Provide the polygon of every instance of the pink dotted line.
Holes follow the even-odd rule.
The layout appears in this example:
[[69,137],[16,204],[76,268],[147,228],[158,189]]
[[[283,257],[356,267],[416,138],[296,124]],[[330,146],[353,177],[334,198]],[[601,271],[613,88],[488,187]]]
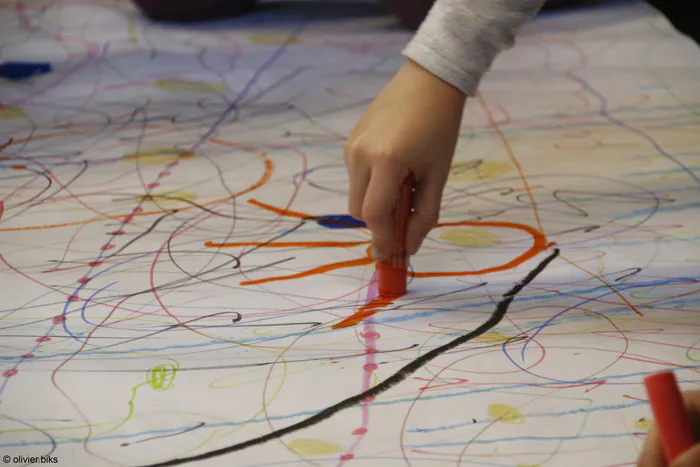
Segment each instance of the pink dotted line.
[[[362,391],[364,392],[370,389],[373,372],[379,367],[376,363],[376,354],[378,351],[376,347],[376,342],[381,336],[374,328],[374,323],[371,317],[363,322],[363,330],[360,335],[363,338],[365,346],[365,363],[363,366],[363,378]],[[362,440],[364,436],[368,431],[369,415],[369,408],[368,404],[377,399],[373,396],[364,399],[361,408],[362,419],[361,426],[353,431],[352,434],[358,436],[356,440],[347,452],[340,456],[340,461],[337,467],[341,467],[345,461],[353,460],[354,456],[353,452]],[[366,301],[368,304],[378,296],[378,287],[376,271],[370,280]]]
[[[155,182],[146,185],[147,191],[147,195],[152,190],[160,186],[159,181],[163,178],[171,175],[170,169],[180,164],[179,161],[172,161],[165,165],[165,169],[160,172],[157,177]],[[109,233],[113,238],[125,234],[124,227],[128,224],[132,222],[135,215],[143,212],[142,206],[136,206],[129,215],[125,216],[119,229]],[[9,378],[18,374],[20,370],[16,367],[5,371],[0,375],[5,378]],[[114,240],[110,238],[110,241],[99,248],[102,253],[116,248],[116,244],[111,242]],[[35,352],[42,343],[50,341],[51,337],[47,336],[36,337],[35,341],[37,344],[34,349]],[[64,315],[59,315],[52,318],[52,325],[61,325],[66,319]],[[81,276],[76,282],[82,285],[87,283],[93,278],[86,276]],[[32,353],[20,355],[21,360],[18,362],[17,367],[24,360],[32,358],[36,355]],[[99,259],[88,263],[91,268],[97,267],[105,263]],[[79,295],[70,295],[67,300],[70,302],[76,302],[80,300]],[[3,209],[0,209],[1,214]]]

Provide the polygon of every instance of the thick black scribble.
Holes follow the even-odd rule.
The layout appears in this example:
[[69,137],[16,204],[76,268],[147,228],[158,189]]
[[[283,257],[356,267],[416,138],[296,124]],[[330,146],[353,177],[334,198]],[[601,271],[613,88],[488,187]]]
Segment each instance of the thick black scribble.
[[206,422],[200,422],[194,426],[179,432],[162,435],[160,435],[129,443],[122,443],[121,446],[124,447],[141,443],[154,440],[159,439],[175,436],[190,432],[195,430],[203,426],[205,426]]
[[328,419],[339,412],[362,402],[369,397],[377,396],[403,381],[416,371],[437,357],[483,334],[493,328],[502,320],[515,296],[541,273],[559,254],[559,250],[555,249],[553,253],[546,258],[518,284],[504,294],[490,318],[484,323],[474,330],[430,351],[406,365],[391,376],[372,388],[342,401],[302,421],[250,440],[230,446],[190,457],[175,459],[161,463],[152,464],[147,467],[161,467],[179,465],[186,463],[213,458],[252,447],[317,424]]

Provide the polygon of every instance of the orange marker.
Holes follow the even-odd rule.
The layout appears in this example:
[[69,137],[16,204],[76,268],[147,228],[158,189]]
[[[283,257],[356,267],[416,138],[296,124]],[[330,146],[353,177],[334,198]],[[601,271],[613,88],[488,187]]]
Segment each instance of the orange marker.
[[415,176],[410,172],[402,184],[394,213],[395,231],[395,239],[394,250],[387,260],[377,263],[378,281],[378,289],[380,296],[389,297],[400,297],[406,293],[408,263],[405,245],[407,224],[409,219],[413,202],[413,190],[415,182]]
[[665,456],[667,461],[671,463],[678,457],[693,446],[696,442],[681,394],[674,373],[667,371],[645,377],[644,382]]

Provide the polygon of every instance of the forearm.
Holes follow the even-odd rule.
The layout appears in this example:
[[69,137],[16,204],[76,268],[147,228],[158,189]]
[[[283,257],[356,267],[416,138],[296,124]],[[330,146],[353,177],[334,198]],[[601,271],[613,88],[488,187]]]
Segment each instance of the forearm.
[[415,35],[403,52],[406,56],[436,76],[469,95],[475,94],[482,77],[489,69],[499,53],[509,48],[514,44],[516,34],[523,25],[534,17],[543,5],[546,0],[437,0]]

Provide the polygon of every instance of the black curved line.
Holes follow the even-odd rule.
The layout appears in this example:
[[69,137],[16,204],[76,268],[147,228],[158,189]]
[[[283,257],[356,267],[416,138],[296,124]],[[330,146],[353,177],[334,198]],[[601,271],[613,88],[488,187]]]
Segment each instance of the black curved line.
[[54,197],[62,191],[66,189],[85,173],[88,168],[89,163],[86,159],[80,162],[83,167],[79,170],[77,174],[67,182],[61,186],[53,193],[46,198],[50,199]]
[[176,324],[168,326],[164,328],[154,332],[106,346],[96,348],[91,350],[102,350],[125,344],[153,336],[175,328],[183,327],[190,323],[224,314],[234,314],[233,324],[234,324],[241,320],[243,316],[239,313],[234,311],[225,311],[206,315]]
[[174,214],[178,212],[177,210],[173,210],[161,216],[154,221],[149,228],[137,236],[133,238],[114,253],[107,257],[110,258],[120,253],[131,245],[145,236],[152,232],[159,223],[167,217]]
[[624,270],[620,271],[619,271],[615,274],[617,274],[624,272],[629,272],[626,274],[621,276],[615,279],[615,282],[623,281],[622,280],[632,276],[638,274],[642,269],[638,267],[634,267],[632,268],[628,268]]
[[[19,188],[23,188],[30,184],[35,180],[41,177],[43,177],[47,180],[48,184],[38,193],[32,197],[22,202],[12,205],[6,206],[6,209],[15,209],[33,202],[37,199],[41,197],[44,193],[50,189],[53,183],[52,178],[42,171],[36,170],[31,168],[27,168],[26,170],[35,174],[36,176],[34,179],[30,180]],[[29,206],[29,207],[23,210],[19,213],[13,216],[9,218],[17,217],[16,216],[25,212],[33,206]],[[45,199],[50,199],[50,196]]]
[[44,430],[29,423],[4,414],[0,416],[4,418],[26,426],[45,435],[51,442],[51,447],[50,451],[43,456],[49,456],[54,453],[57,448],[57,445],[55,439],[51,434]]
[[565,199],[560,196],[565,191],[571,193],[571,191],[565,190],[553,190],[552,196],[558,201],[564,204],[574,210],[580,213],[584,218],[589,216],[588,212],[582,209],[575,205],[571,202]]
[[416,371],[437,357],[483,334],[498,324],[506,314],[510,304],[518,293],[537,277],[559,254],[559,250],[555,249],[553,253],[544,260],[518,284],[505,294],[488,320],[476,329],[445,344],[430,351],[406,365],[381,383],[366,391],[341,401],[302,421],[259,437],[233,445],[190,457],[173,459],[162,463],[151,464],[146,467],[162,467],[179,465],[195,461],[209,459],[235,452],[279,438],[285,435],[317,424],[328,419],[339,412],[362,402],[367,398],[381,394],[404,380]]

